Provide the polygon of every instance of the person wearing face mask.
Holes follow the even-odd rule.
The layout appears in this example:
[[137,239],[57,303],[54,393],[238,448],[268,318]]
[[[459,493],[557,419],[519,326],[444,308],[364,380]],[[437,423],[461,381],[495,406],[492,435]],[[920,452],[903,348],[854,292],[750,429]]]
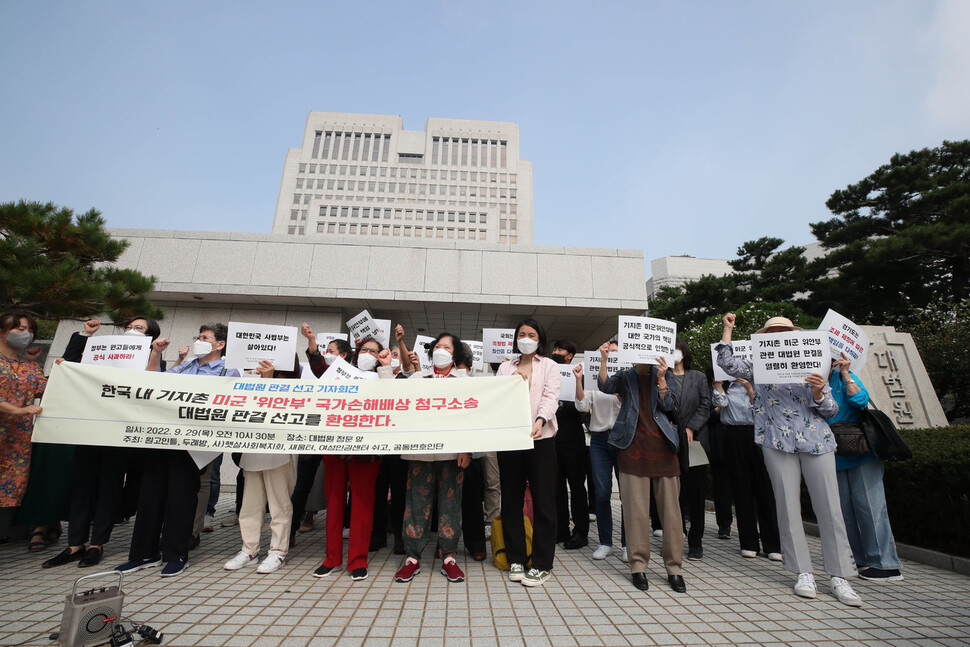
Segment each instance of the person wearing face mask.
[[[78,445],[74,450],[74,467],[68,519],[68,546],[59,554],[43,563],[42,568],[49,568],[77,562],[79,567],[90,567],[99,564],[103,555],[103,546],[109,541],[121,503],[127,464],[129,457],[143,456],[143,450],[127,448]],[[101,328],[101,320],[91,319],[84,323],[82,331],[73,333],[61,358],[57,361],[80,362],[88,339]],[[160,328],[155,320],[145,317],[133,317],[122,326],[124,335],[141,337],[148,336],[153,340],[160,336]],[[89,538],[91,543],[85,550]]]
[[[147,450],[146,464],[129,554],[129,560],[114,569],[126,573],[163,565],[161,577],[174,577],[184,573],[188,566],[188,552],[192,540],[193,524],[197,507],[201,472],[189,452],[182,450]],[[224,323],[211,322],[202,325],[192,346],[183,346],[179,351],[179,364],[168,369],[165,373],[193,375],[239,377],[239,370],[226,368],[224,359],[228,330]],[[159,371],[161,367],[161,355],[172,343],[166,338],[160,337],[153,342],[147,370]],[[194,357],[190,361],[183,361],[191,350]]]
[[[0,316],[0,509],[5,515],[11,515],[14,508],[20,505],[25,494],[31,472],[32,449],[31,440],[34,416],[42,412],[42,408],[31,402],[42,395],[46,386],[46,379],[42,368],[37,362],[24,359],[20,355],[32,342],[37,331],[37,322],[24,312],[12,312]],[[43,548],[47,542],[45,535],[51,528],[44,526],[34,526],[31,535],[31,547]]]
[[[562,541],[564,549],[571,550],[588,546],[589,520],[589,501],[586,488],[587,465],[589,456],[581,415],[573,401],[561,401],[556,412],[558,431],[555,437],[555,444],[557,452],[557,542]],[[561,364],[571,364],[577,347],[571,340],[558,340],[553,343],[552,360]],[[571,533],[569,526],[570,516],[574,525]]]
[[[497,376],[517,375],[528,384],[533,422],[532,437],[535,445],[532,449],[498,452],[502,498],[501,509],[506,546],[510,567],[509,580],[528,586],[541,586],[550,578],[554,560],[557,528],[556,488],[557,462],[555,441],[558,425],[555,414],[558,408],[562,382],[556,362],[545,356],[547,342],[544,328],[532,318],[520,321],[514,332],[513,352],[521,354],[518,358],[501,363]],[[526,572],[524,566],[527,558],[523,514],[525,487],[529,482],[534,514],[532,567]]]
[[[327,504],[326,533],[326,555],[320,566],[315,569],[313,576],[320,578],[333,575],[343,562],[343,532],[344,516],[347,503],[348,485],[352,501],[350,516],[350,528],[347,555],[347,568],[352,579],[356,581],[364,580],[368,577],[367,562],[373,519],[375,484],[380,467],[380,457],[367,455],[323,455],[324,485]],[[390,352],[384,349],[381,343],[371,336],[358,341],[353,363],[362,371],[374,371],[379,364],[390,370]]]
[[[395,575],[395,582],[408,582],[419,573],[421,556],[430,535],[431,516],[435,501],[437,505],[438,542],[442,559],[441,573],[451,582],[464,582],[464,574],[457,564],[455,556],[461,533],[462,505],[462,490],[464,471],[470,463],[470,453],[452,454],[418,454],[401,456],[409,464],[403,529],[404,543],[407,556],[404,563]],[[434,366],[410,377],[418,379],[466,377],[466,371],[458,368],[457,364],[470,364],[464,354],[464,348],[459,338],[449,332],[442,332],[432,343],[427,352]]]

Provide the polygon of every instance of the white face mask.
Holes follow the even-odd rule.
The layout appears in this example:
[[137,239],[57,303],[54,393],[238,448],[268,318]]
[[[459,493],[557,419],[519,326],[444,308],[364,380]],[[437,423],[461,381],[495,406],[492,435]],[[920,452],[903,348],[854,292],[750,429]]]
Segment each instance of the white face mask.
[[527,355],[534,353],[538,347],[538,341],[527,337],[522,337],[517,340],[518,349],[522,354]]
[[391,361],[390,365],[392,369],[396,369],[400,367],[401,363],[400,359],[396,358],[392,358]]
[[133,329],[124,330],[123,335],[135,336],[145,336],[145,333],[132,328]]
[[362,353],[358,356],[357,363],[357,367],[364,371],[371,371],[377,363],[377,358],[373,355],[369,353]]
[[675,364],[680,363],[683,361],[684,355],[683,357],[683,352],[678,349],[674,351],[673,356],[674,362]]
[[193,347],[193,355],[196,357],[203,357],[209,354],[213,351],[213,346],[211,342],[204,341],[200,340],[195,340]]
[[12,349],[19,351],[30,345],[34,337],[32,333],[28,331],[15,331],[7,333],[6,342]]
[[335,361],[338,355],[328,353],[324,354],[323,358],[326,365],[329,366]]
[[452,353],[443,348],[438,348],[433,351],[432,357],[432,361],[435,367],[439,369],[444,369],[448,367],[452,364],[453,358]]

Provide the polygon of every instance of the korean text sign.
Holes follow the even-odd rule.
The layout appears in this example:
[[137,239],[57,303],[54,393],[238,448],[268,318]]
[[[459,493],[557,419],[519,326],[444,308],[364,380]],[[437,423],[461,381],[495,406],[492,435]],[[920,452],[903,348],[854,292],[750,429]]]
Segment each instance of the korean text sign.
[[513,343],[514,329],[491,329],[487,328],[483,330],[483,361],[486,363],[492,363],[501,362],[507,357],[513,357],[515,354],[513,350]]
[[147,336],[121,335],[93,336],[88,338],[80,363],[95,366],[105,366],[128,369],[142,370],[146,368],[151,350],[152,338]]
[[[584,373],[583,386],[584,390],[599,391],[597,380],[601,365],[601,353],[597,350],[587,350],[584,354]],[[618,371],[633,365],[620,361],[618,352],[612,352],[608,354],[607,365],[607,379]]]
[[527,384],[518,375],[488,379],[314,381],[236,378],[171,374],[89,366],[64,362],[53,369],[43,401],[44,412],[35,418],[34,441],[39,442],[193,450],[273,453],[418,454],[514,450],[531,448],[532,417]]
[[293,370],[296,359],[297,327],[235,322],[230,321],[228,325],[228,335],[226,351],[226,367],[242,370],[257,368],[261,361],[271,361],[276,369],[286,371]]
[[806,377],[816,372],[827,379],[830,369],[831,361],[826,333],[819,331],[792,331],[772,334],[755,334],[751,336],[753,374],[755,382],[761,384],[782,384],[803,383]]
[[[733,340],[731,343],[733,354],[735,358],[749,360],[751,359],[751,344],[750,340]],[[713,372],[715,381],[733,381],[736,379],[724,372],[717,363],[717,353],[716,348],[721,342],[711,344],[711,352]]]
[[676,336],[676,323],[665,320],[643,317],[620,316],[618,324],[618,351],[620,361],[635,364],[657,364],[658,358],[663,357],[669,366],[674,366],[673,358]]
[[840,359],[843,352],[850,361],[850,370],[856,374],[864,367],[870,342],[868,337],[861,327],[829,308],[819,327],[827,335],[831,353],[833,359]]

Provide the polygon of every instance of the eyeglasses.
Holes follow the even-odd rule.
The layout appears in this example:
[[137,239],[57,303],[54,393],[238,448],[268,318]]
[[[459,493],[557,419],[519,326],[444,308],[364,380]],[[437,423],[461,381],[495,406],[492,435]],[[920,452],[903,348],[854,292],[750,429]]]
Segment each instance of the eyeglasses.
[[126,331],[131,330],[135,330],[141,332],[147,332],[147,326],[143,325],[135,325],[129,324],[123,329]]
[[367,347],[362,347],[360,350],[361,353],[367,353],[376,356],[378,355],[380,351],[376,349]]
[[217,341],[213,335],[207,335],[197,335],[192,338],[193,341],[203,341],[213,343]]

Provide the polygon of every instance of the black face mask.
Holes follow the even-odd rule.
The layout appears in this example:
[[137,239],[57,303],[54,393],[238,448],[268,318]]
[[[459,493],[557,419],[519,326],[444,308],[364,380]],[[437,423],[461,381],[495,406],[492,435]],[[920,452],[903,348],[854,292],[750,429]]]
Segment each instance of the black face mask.
[[558,354],[552,354],[551,357],[552,360],[559,364],[565,364],[566,360],[565,356]]

